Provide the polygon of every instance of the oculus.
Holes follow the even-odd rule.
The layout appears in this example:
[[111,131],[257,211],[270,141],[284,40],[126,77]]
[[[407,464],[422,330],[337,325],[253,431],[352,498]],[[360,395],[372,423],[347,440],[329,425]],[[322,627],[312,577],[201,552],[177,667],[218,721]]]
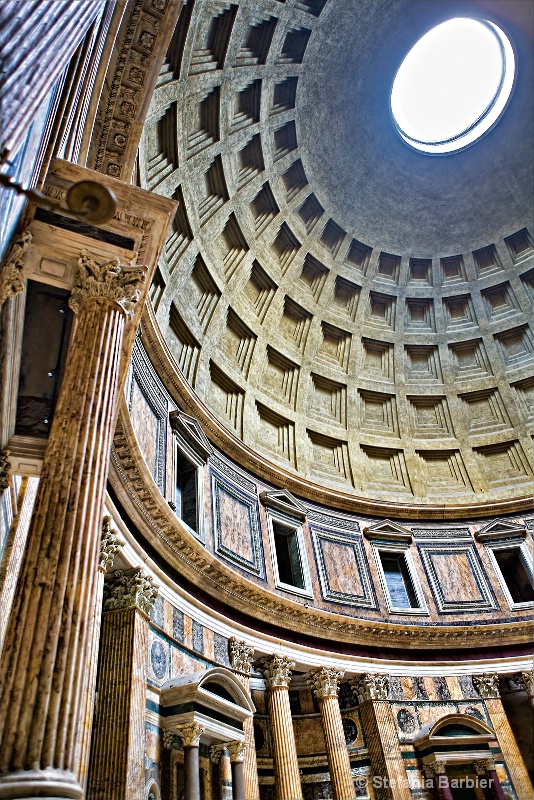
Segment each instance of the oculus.
[[461,150],[473,144],[495,125],[506,108],[514,86],[516,67],[513,48],[505,33],[494,23],[486,20],[469,18],[453,18],[433,28],[420,38],[405,57],[396,74],[392,88],[390,102],[393,119],[400,137],[414,149],[429,155],[444,155]]

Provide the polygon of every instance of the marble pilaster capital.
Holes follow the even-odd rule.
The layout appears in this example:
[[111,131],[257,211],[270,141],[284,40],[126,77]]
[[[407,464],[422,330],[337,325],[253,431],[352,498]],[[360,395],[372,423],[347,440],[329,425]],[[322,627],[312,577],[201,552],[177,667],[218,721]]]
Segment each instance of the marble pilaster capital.
[[272,654],[271,656],[262,658],[257,666],[263,674],[266,684],[269,689],[280,687],[288,687],[291,680],[291,670],[295,667],[295,662],[290,661],[284,656]]
[[140,297],[142,285],[146,279],[146,268],[142,266],[121,265],[118,259],[114,258],[103,264],[98,264],[91,256],[87,250],[83,250],[80,255],[75,282],[69,301],[69,306],[75,313],[79,312],[83,304],[93,298],[105,298],[116,303],[125,311],[127,316],[131,315]]
[[114,559],[116,554],[125,543],[116,530],[111,527],[111,516],[104,516],[102,526],[102,535],[100,547],[98,567],[101,572],[106,573],[110,570],[113,565]]
[[517,681],[525,690],[530,698],[534,698],[534,670],[520,672],[522,673],[517,677]]
[[183,747],[198,747],[200,742],[200,738],[206,727],[194,722],[189,724],[178,725],[176,731],[178,735],[182,739]]
[[139,567],[127,570],[116,570],[105,577],[104,590],[103,611],[110,611],[137,607],[148,615],[158,595],[159,587],[155,585],[152,579],[144,574]]
[[344,676],[344,671],[332,668],[320,667],[312,671],[306,681],[308,685],[312,686],[315,696],[320,699],[333,696],[338,696],[339,682]]
[[495,771],[496,767],[495,760],[492,758],[478,760],[473,762],[473,766],[476,774],[479,775],[486,775],[488,772]]
[[494,699],[499,698],[499,684],[498,675],[495,673],[484,673],[481,675],[473,675],[472,678],[473,683],[479,694],[484,699]]
[[5,449],[0,452],[0,493],[3,493],[9,486],[9,480],[11,465],[8,459],[10,454],[10,450]]
[[247,745],[245,742],[236,741],[228,743],[228,748],[230,755],[231,762],[235,763],[244,761],[245,753],[247,749]]
[[367,673],[356,679],[351,682],[352,687],[358,697],[359,702],[363,702],[371,700],[387,700],[389,689],[389,676],[371,673]]
[[181,750],[182,748],[181,738],[174,732],[165,730],[162,734],[162,744],[165,749],[172,749]]
[[432,777],[436,775],[442,775],[446,774],[446,764],[442,762],[434,762],[424,766],[424,770],[427,777]]
[[16,236],[7,261],[0,275],[0,308],[6,299],[24,291],[24,282],[23,273],[25,252],[32,241],[32,235],[27,229]]
[[248,645],[244,642],[233,637],[229,639],[229,648],[230,662],[233,669],[237,671],[249,674],[253,659],[254,652],[254,648]]

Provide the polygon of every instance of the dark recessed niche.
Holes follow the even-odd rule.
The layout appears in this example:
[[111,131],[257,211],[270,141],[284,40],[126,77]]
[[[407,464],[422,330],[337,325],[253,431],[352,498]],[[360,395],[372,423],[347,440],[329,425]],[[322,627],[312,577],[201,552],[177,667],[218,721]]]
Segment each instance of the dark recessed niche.
[[261,233],[272,219],[278,214],[279,210],[269,183],[266,182],[253,200],[250,205],[252,214],[254,218],[256,233]]
[[192,231],[188,219],[182,189],[179,185],[171,197],[179,202],[175,216],[171,225],[171,231],[166,241],[164,250],[170,273],[174,270],[181,256],[193,238]]
[[221,157],[217,156],[212,163],[208,170],[204,173],[202,190],[204,195],[199,203],[198,210],[202,225],[228,200],[228,194]]
[[432,284],[432,261],[429,259],[410,259],[409,266],[409,281],[416,283],[423,283]]
[[314,226],[324,213],[324,209],[319,202],[314,194],[311,194],[297,210],[297,213],[303,222],[307,232],[310,233]]
[[326,4],[326,0],[297,0],[295,7],[306,12],[318,17]]
[[377,271],[377,275],[383,278],[394,281],[396,283],[398,282],[401,258],[400,256],[394,255],[387,253],[381,252],[379,258]]
[[534,244],[531,236],[526,228],[525,228],[510,236],[505,238],[505,241],[509,250],[513,261],[516,262],[520,261],[530,256],[534,250]]
[[271,110],[271,114],[281,113],[281,112],[295,108],[297,83],[298,83],[298,77],[288,77],[287,79],[280,83],[275,84],[273,94],[273,105]]
[[234,95],[234,105],[231,123],[233,128],[239,128],[248,125],[258,123],[260,115],[261,89],[261,80],[257,79],[244,87]]
[[349,248],[349,250],[345,259],[346,262],[360,271],[365,272],[372,252],[372,248],[362,243],[355,239],[353,239]]
[[190,74],[195,74],[223,68],[224,63],[236,14],[238,9],[237,5],[231,5],[209,20],[200,31],[191,58]]
[[157,311],[158,306],[165,289],[166,285],[159,267],[157,266],[150,286],[149,295],[154,311]]
[[278,234],[273,243],[272,247],[284,271],[286,269],[296,253],[300,248],[301,244],[285,222],[280,227]]
[[278,160],[280,159],[297,148],[297,143],[296,128],[294,120],[293,119],[274,132],[274,160]]
[[278,19],[274,17],[270,17],[267,19],[259,19],[250,25],[242,46],[238,52],[235,59],[235,66],[244,66],[261,65],[265,64]]
[[309,38],[311,34],[311,30],[305,28],[291,29],[286,35],[279,59],[279,62],[301,64],[303,59],[304,54]]
[[237,182],[240,189],[243,186],[264,170],[264,161],[260,135],[259,133],[252,138],[238,154],[238,169]]
[[190,156],[198,152],[219,139],[220,99],[220,87],[218,86],[199,100],[194,107],[190,128],[187,140],[188,155]]
[[462,255],[457,255],[440,259],[441,274],[443,283],[450,283],[461,282],[466,280],[465,270]]

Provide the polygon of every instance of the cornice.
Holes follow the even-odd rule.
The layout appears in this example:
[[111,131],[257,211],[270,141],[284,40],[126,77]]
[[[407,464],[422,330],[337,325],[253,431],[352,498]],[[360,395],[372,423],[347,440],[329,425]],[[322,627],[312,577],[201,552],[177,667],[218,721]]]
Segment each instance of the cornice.
[[451,649],[523,644],[531,640],[532,625],[524,622],[481,625],[419,626],[387,623],[349,617],[317,609],[307,608],[293,600],[284,598],[238,574],[208,551],[186,528],[172,512],[153,480],[138,447],[125,402],[122,401],[112,450],[109,481],[118,499],[132,522],[168,564],[201,590],[227,606],[230,618],[232,609],[287,631],[294,631],[307,636],[372,647],[415,649]]
[[433,504],[395,503],[350,495],[333,489],[326,488],[292,473],[260,456],[222,425],[195,393],[191,386],[183,377],[164,339],[151,305],[146,303],[143,313],[141,327],[141,339],[149,357],[159,377],[182,410],[195,418],[210,441],[224,453],[259,478],[284,489],[301,498],[336,509],[372,516],[408,519],[445,520],[492,516],[499,517],[514,513],[531,512],[533,499],[529,496],[504,500],[461,504]]

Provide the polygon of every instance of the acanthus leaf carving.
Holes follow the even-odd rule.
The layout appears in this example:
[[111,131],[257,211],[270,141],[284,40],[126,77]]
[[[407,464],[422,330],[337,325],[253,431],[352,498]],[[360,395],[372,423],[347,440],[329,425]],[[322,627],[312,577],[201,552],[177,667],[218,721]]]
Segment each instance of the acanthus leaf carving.
[[312,671],[310,675],[305,682],[312,687],[316,697],[322,699],[327,697],[338,696],[339,682],[344,677],[344,671],[333,668],[320,667]]
[[367,673],[351,682],[351,685],[355,692],[360,703],[368,701],[379,700],[387,700],[389,689],[389,675],[384,675],[371,673]]
[[127,570],[118,570],[106,576],[104,583],[104,590],[103,611],[112,611],[136,607],[148,615],[158,595],[159,588],[153,581],[151,577],[145,575],[139,567]]
[[98,566],[100,571],[107,573],[112,567],[116,553],[124,546],[125,542],[119,535],[117,531],[111,527],[112,520],[110,516],[104,516],[102,526],[102,535],[99,556],[99,562]]
[[249,674],[252,663],[254,651],[253,647],[246,645],[245,641],[240,641],[233,637],[229,641],[229,649],[230,661],[233,669],[237,671]]
[[32,241],[32,235],[29,230],[25,230],[15,237],[8,259],[0,275],[0,308],[6,299],[24,291],[24,282],[23,273],[25,253]]
[[473,683],[479,694],[484,699],[494,699],[499,698],[499,681],[497,673],[484,673],[480,675],[473,675],[472,677]]
[[117,257],[103,264],[98,264],[86,249],[80,252],[76,280],[69,301],[69,306],[75,313],[79,313],[81,306],[90,299],[103,298],[116,302],[130,317],[141,295],[141,288],[146,279],[146,267],[142,266],[122,265]]
[[259,663],[258,667],[264,676],[267,687],[270,689],[282,687],[288,687],[291,680],[291,671],[295,666],[295,662],[290,661],[287,657],[274,654],[271,656],[262,658]]
[[188,724],[178,725],[176,731],[182,740],[183,746],[186,747],[198,747],[200,742],[200,738],[205,729],[204,726],[194,722]]

